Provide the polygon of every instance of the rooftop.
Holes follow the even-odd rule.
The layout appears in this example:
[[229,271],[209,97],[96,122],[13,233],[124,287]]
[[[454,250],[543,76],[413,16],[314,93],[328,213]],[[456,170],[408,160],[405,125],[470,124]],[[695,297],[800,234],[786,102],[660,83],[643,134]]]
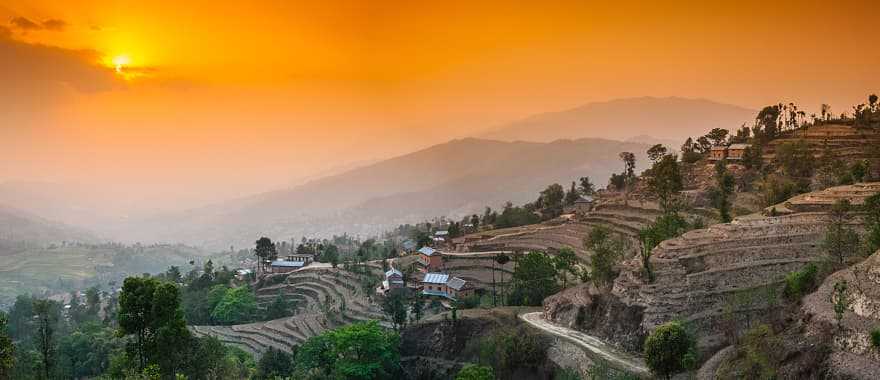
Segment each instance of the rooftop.
[[456,290],[460,290],[466,286],[467,285],[467,281],[457,277],[453,277],[447,282],[447,286],[451,288]]
[[271,263],[272,268],[273,267],[302,267],[306,264],[305,263],[301,261],[292,261],[280,260],[276,260]]
[[427,273],[422,281],[423,283],[440,284],[446,284],[448,280],[449,275],[441,273]]
[[744,149],[750,147],[750,144],[738,143],[734,144],[732,144],[727,148],[731,149],[734,149],[739,150]]
[[397,275],[402,276],[402,273],[396,269],[392,267],[387,271],[385,272],[385,276],[388,277],[389,277],[396,274]]
[[432,248],[430,247],[425,246],[418,250],[418,252],[427,256],[431,256],[438,252]]

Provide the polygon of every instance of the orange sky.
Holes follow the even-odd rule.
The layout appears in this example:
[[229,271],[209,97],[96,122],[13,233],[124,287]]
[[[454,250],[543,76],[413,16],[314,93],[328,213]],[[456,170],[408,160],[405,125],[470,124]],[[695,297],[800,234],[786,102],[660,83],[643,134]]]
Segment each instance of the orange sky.
[[[298,178],[348,163],[390,156],[484,130],[534,113],[564,109],[592,101],[644,95],[698,97],[755,108],[780,101],[796,101],[813,110],[823,101],[842,111],[880,87],[880,52],[877,48],[876,2],[731,2],[724,4],[613,2],[482,2],[329,2],[258,1],[236,2],[196,1],[0,1],[0,77],[0,104],[0,160],[0,180],[36,180],[94,182],[115,188],[116,193],[182,206],[281,187]],[[132,61],[119,75],[107,63],[122,54]]]

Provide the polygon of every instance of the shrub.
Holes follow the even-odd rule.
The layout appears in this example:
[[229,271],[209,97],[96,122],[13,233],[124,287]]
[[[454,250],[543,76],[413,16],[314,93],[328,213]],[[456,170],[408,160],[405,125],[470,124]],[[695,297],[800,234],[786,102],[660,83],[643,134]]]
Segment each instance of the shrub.
[[495,378],[493,369],[490,367],[474,365],[475,364],[467,364],[459,371],[455,379],[458,380],[492,380]]
[[792,300],[800,299],[805,293],[811,290],[815,285],[818,269],[818,268],[815,264],[811,263],[799,270],[788,274],[785,279],[785,287],[783,292],[786,297]]
[[646,363],[652,372],[659,377],[669,378],[673,375],[693,368],[696,364],[696,348],[695,341],[680,322],[672,321],[659,326],[649,335],[644,344],[644,353]]
[[871,345],[875,348],[880,350],[880,328],[872,330],[870,336]]

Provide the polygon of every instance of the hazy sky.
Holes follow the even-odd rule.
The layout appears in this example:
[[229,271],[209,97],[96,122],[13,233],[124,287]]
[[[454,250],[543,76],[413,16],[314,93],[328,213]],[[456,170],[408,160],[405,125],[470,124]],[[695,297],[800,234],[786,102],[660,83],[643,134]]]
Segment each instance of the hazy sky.
[[140,200],[144,207],[161,203],[178,207],[271,189],[346,163],[390,156],[484,130],[534,113],[564,109],[592,101],[644,95],[698,97],[755,108],[780,101],[794,101],[814,110],[824,101],[840,112],[880,88],[880,55],[876,17],[880,9],[876,2],[765,1],[694,4],[690,2],[528,2],[534,5],[516,5],[511,2],[436,2],[386,1],[341,2],[247,1],[85,1],[0,0],[0,175],[0,180],[41,180],[98,184],[103,191]]

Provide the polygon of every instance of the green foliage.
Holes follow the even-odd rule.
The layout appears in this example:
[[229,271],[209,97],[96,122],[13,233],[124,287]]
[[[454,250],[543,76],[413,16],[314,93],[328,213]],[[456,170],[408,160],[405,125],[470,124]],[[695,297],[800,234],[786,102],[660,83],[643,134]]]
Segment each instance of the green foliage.
[[680,322],[672,321],[659,326],[649,335],[644,344],[644,354],[646,363],[652,372],[659,377],[669,378],[673,375],[693,368],[696,364],[696,352],[695,341]]
[[569,247],[562,247],[557,253],[554,259],[554,264],[558,273],[562,279],[564,289],[566,287],[568,274],[577,275],[577,257],[573,249]]
[[[638,376],[612,368],[607,361],[599,359],[592,364],[590,366],[587,371],[589,380],[640,380],[639,376]],[[569,377],[561,377],[564,379],[580,380],[580,375],[579,377],[576,372]]]
[[256,298],[253,292],[249,287],[241,286],[242,287],[231,288],[227,289],[219,303],[218,302],[211,314],[212,319],[223,324],[238,324],[251,322],[257,313],[257,307]]
[[834,285],[830,301],[831,301],[837,322],[838,328],[842,328],[842,320],[852,301],[850,298],[848,291],[848,285],[846,281],[837,281]]
[[795,142],[787,142],[782,144],[777,148],[774,160],[776,165],[781,168],[783,173],[787,176],[797,178],[807,178],[812,176],[815,162],[812,154],[807,143],[803,140],[799,140]]
[[872,346],[876,349],[880,349],[880,329],[875,329],[871,331],[870,336],[870,342]]
[[295,378],[329,378],[352,379],[381,379],[392,378],[399,375],[399,336],[394,332],[385,331],[375,321],[348,325],[334,330],[327,331],[304,342],[296,354]]
[[823,248],[828,252],[831,257],[836,258],[839,264],[844,264],[847,257],[856,253],[860,245],[860,238],[856,231],[847,224],[852,217],[849,213],[852,208],[848,200],[842,199],[835,202],[829,215],[830,220],[822,244]]
[[761,145],[756,144],[747,147],[744,149],[742,158],[741,162],[746,169],[753,170],[760,170],[763,166],[763,149]]
[[258,258],[260,262],[260,265],[265,266],[267,261],[275,260],[277,257],[277,252],[275,244],[268,237],[262,237],[255,242],[256,247],[255,248],[254,253]]
[[0,310],[0,379],[9,379],[13,367],[15,354],[15,348],[11,339],[7,331],[7,325],[8,319],[5,313]]
[[392,323],[394,329],[398,330],[406,325],[407,319],[408,300],[403,292],[393,291],[388,294],[384,299],[381,306],[384,313],[388,316]]
[[57,336],[56,325],[60,317],[60,306],[57,302],[45,299],[34,301],[34,311],[37,321],[37,329],[35,338],[35,344],[40,356],[40,371],[44,379],[51,378],[54,372],[56,363],[57,341],[56,343]]
[[659,158],[654,163],[652,167],[647,174],[647,185],[650,192],[658,198],[663,212],[671,212],[673,209],[673,201],[675,197],[683,188],[683,181],[681,175],[678,161],[676,156],[672,154],[667,154]]
[[580,195],[578,190],[577,190],[575,182],[573,181],[570,188],[565,194],[565,205],[574,205],[575,202],[579,199]]
[[740,350],[744,356],[745,377],[753,379],[775,379],[778,360],[778,354],[781,349],[781,344],[780,340],[774,333],[771,327],[765,324],[761,324],[749,330],[744,337],[742,346]]
[[478,342],[480,362],[491,365],[499,378],[510,378],[512,373],[518,370],[533,370],[541,367],[547,358],[547,349],[549,345],[542,337],[531,330],[522,326],[515,329],[505,329],[483,338]]
[[765,205],[770,206],[778,204],[783,202],[795,195],[805,192],[809,190],[809,182],[795,181],[785,176],[771,174],[764,180],[763,187]]
[[593,183],[591,182],[589,177],[586,176],[579,178],[579,183],[578,190],[581,195],[589,196],[595,194],[595,188]]
[[261,357],[257,365],[257,372],[254,379],[261,380],[271,380],[279,378],[286,378],[293,375],[295,367],[294,355],[289,354],[277,349],[270,347]]
[[709,190],[709,197],[713,206],[719,210],[720,219],[722,223],[728,223],[733,219],[730,214],[731,202],[730,197],[734,192],[734,176],[727,170],[725,161],[718,161],[715,166],[715,173],[716,185]]
[[151,278],[130,277],[125,280],[119,300],[119,310],[118,317],[120,335],[135,335],[127,351],[131,356],[137,359],[138,367],[142,369],[152,364],[158,364],[165,374],[172,375],[182,366],[180,359],[191,336],[186,328],[177,287],[169,283],[161,283]]
[[62,337],[59,343],[60,365],[64,368],[64,372],[75,378],[91,378],[102,374],[109,369],[111,356],[113,352],[122,348],[122,342],[117,339],[112,329],[95,322],[87,322],[69,335]]
[[585,247],[593,252],[590,258],[591,267],[590,278],[596,287],[601,288],[611,284],[611,283],[617,275],[616,266],[618,262],[622,259],[628,246],[627,240],[619,236],[615,237],[611,237],[610,231],[604,227],[595,227],[589,233],[584,242]]
[[506,228],[534,224],[540,222],[540,217],[522,207],[515,207],[509,202],[507,202],[504,207],[501,214],[498,215],[494,224],[496,228]]
[[862,210],[865,214],[866,232],[866,244],[869,252],[874,252],[880,249],[880,193],[867,197],[863,206],[862,205]]
[[815,287],[817,278],[818,268],[815,264],[811,263],[797,271],[789,273],[785,278],[785,285],[783,293],[786,297],[792,300],[798,300]]
[[473,364],[467,364],[460,370],[456,376],[455,380],[494,380],[495,378],[494,372],[491,367],[481,366]]
[[292,315],[296,309],[296,301],[290,302],[282,294],[278,294],[273,301],[267,306],[264,318],[266,320],[272,320],[286,317]]
[[540,208],[542,215],[545,219],[551,219],[557,217],[562,213],[563,207],[563,202],[565,198],[565,191],[561,185],[555,183],[550,185],[540,193],[540,204],[535,204]]
[[560,290],[559,284],[557,282],[558,273],[554,264],[553,258],[542,252],[530,252],[519,259],[516,269],[513,276],[514,288],[507,300],[510,305],[539,306],[547,296],[554,294]]

